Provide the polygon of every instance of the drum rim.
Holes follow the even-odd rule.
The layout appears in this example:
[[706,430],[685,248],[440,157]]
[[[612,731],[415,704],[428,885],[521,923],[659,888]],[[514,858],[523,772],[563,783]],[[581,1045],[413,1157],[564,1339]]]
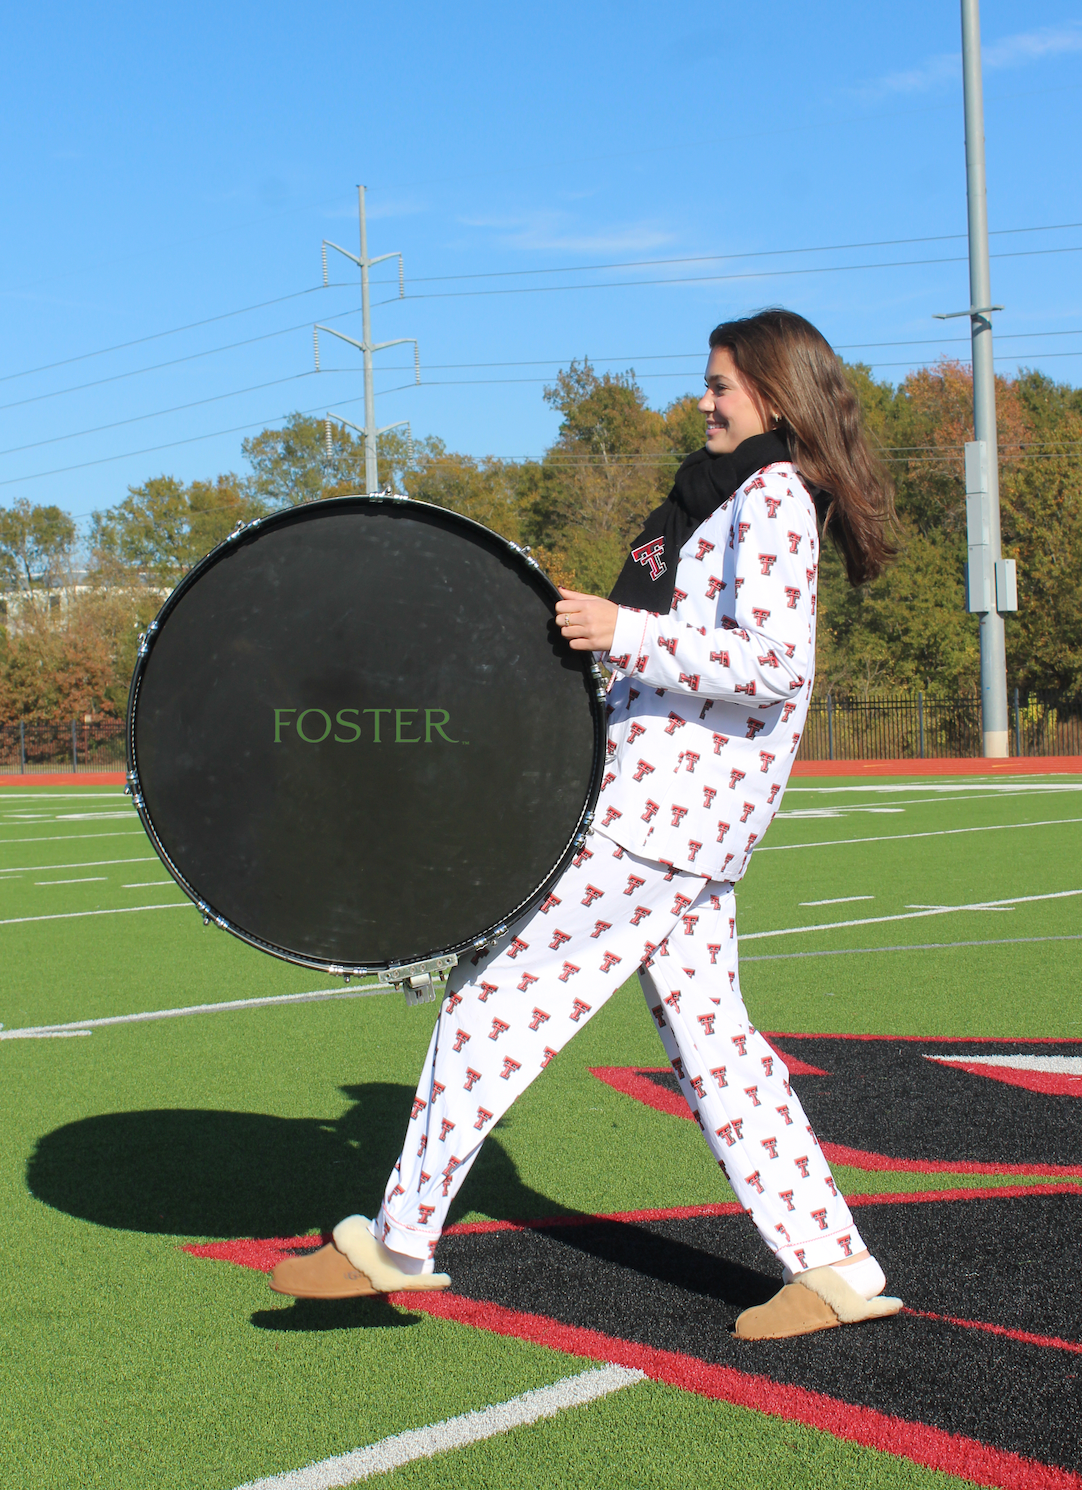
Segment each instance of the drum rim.
[[530,569],[550,592],[553,603],[560,598],[558,589],[526,549],[459,512],[394,493],[352,493],[301,503],[237,525],[231,533],[199,560],[175,586],[140,639],[129,692],[126,719],[126,793],[130,795],[148,838],[171,877],[202,914],[204,926],[213,923],[250,946],[289,963],[349,979],[387,971],[403,965],[488,948],[553,887],[591,831],[606,758],[607,725],[605,680],[592,653],[581,652],[583,677],[594,685],[589,693],[594,735],[589,788],[574,828],[557,861],[541,883],[499,922],[495,922],[471,938],[403,959],[348,965],[328,959],[305,955],[260,937],[227,919],[185,878],[159,837],[143,795],[135,739],[138,703],[148,660],[163,625],[182,598],[208,570],[242,539],[282,524],[299,513],[326,512],[344,506],[369,504],[440,513],[492,540],[520,564]]

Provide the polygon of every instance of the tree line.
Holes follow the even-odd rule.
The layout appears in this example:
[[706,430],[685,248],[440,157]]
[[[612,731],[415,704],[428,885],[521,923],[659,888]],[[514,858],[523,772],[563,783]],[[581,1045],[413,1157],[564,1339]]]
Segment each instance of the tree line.
[[[0,720],[123,713],[138,637],[173,586],[240,522],[312,500],[364,490],[363,441],[333,424],[329,451],[322,421],[298,415],[241,443],[248,470],[188,484],[162,474],[130,488],[121,502],[94,515],[85,540],[62,509],[18,500],[0,514]],[[970,370],[946,360],[911,374],[896,388],[858,364],[847,367],[872,438],[896,483],[899,555],[879,580],[852,591],[830,543],[824,546],[820,583],[817,691],[843,697],[916,690],[951,694],[975,689],[980,673],[976,622],[963,608],[966,549],[963,444],[972,437]],[[587,359],[561,371],[543,397],[561,417],[556,439],[539,460],[512,461],[454,453],[434,436],[413,445],[393,430],[379,440],[379,483],[477,520],[530,550],[555,581],[593,593],[607,593],[646,514],[666,496],[680,461],[703,443],[703,418],[692,393],[654,410],[631,372],[600,375]],[[1003,551],[1019,563],[1019,612],[1007,620],[1008,677],[1023,692],[1082,693],[1082,391],[1031,372],[997,380]]]

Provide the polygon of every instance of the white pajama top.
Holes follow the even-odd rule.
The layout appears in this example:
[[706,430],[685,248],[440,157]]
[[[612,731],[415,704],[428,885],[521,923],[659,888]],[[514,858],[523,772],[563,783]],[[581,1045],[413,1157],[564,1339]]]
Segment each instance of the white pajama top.
[[814,676],[816,585],[819,551],[815,508],[809,493],[790,461],[761,468],[697,529],[680,550],[672,609],[668,616],[621,606],[610,653],[608,762],[595,817],[595,828],[635,854],[720,880],[738,881],[777,810],[804,727]]

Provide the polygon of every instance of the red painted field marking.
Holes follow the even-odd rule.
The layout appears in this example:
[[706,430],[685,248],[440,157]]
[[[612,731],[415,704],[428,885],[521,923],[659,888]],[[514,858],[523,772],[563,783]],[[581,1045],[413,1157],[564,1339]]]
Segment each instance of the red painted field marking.
[[652,1380],[819,1429],[838,1437],[1001,1490],[1082,1490],[1082,1476],[939,1429],[851,1404],[815,1391],[773,1382],[769,1377],[704,1362],[688,1355],[647,1347],[581,1327],[565,1325],[547,1317],[462,1298],[455,1295],[406,1292],[387,1296],[393,1304],[494,1333],[527,1340],[573,1355],[639,1369]]
[[956,1326],[983,1331],[1003,1336],[1025,1343],[1077,1353],[1082,1353],[1082,1343],[1064,1340],[1058,1337],[1047,1337],[990,1323],[940,1315],[936,1313],[903,1307],[901,1312],[922,1318],[946,1323]]
[[796,761],[791,772],[792,777],[858,777],[907,776],[916,777],[978,775],[1082,774],[1082,756],[1056,757],[1014,757],[1006,759],[969,758],[898,760],[829,761]]
[[[458,1223],[444,1229],[445,1236],[578,1226],[600,1222],[633,1223],[743,1214],[743,1208],[735,1201],[675,1207],[651,1208],[617,1213],[577,1214],[521,1220],[498,1220]],[[330,1240],[329,1235],[312,1235],[261,1239],[246,1238],[181,1246],[181,1250],[194,1257],[225,1262],[267,1273],[283,1258],[301,1250],[312,1250]],[[1082,1195],[1082,1188],[1072,1183],[1041,1185],[958,1188],[930,1191],[874,1193],[858,1193],[847,1196],[849,1207],[884,1204],[915,1204],[974,1199],[992,1200],[1055,1194]]]

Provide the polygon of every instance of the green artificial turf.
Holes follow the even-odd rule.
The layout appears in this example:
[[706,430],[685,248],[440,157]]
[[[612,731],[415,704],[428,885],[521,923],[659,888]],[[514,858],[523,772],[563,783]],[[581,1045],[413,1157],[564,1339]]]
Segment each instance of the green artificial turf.
[[[99,1028],[88,1037],[0,1042],[0,1244],[6,1295],[0,1318],[0,1484],[48,1490],[87,1485],[223,1490],[513,1396],[585,1368],[586,1362],[531,1344],[365,1301],[328,1311],[277,1299],[257,1272],[184,1254],[183,1241],[310,1233],[375,1205],[396,1152],[435,1011],[376,996]],[[1082,897],[806,933],[792,928],[907,913],[908,905],[958,904],[1082,888],[1079,822],[860,844],[840,840],[1082,817],[1078,777],[935,793],[922,781],[895,795],[834,780],[794,782],[786,811],[839,811],[840,817],[780,817],[739,892],[743,991],[756,1024],[771,1031],[1082,1038],[1082,940],[812,957],[792,953],[1080,934]],[[647,1109],[590,1076],[588,1066],[665,1064],[634,979],[589,1023],[503,1121],[479,1159],[451,1219],[610,1212],[730,1198],[693,1124]],[[506,1486],[656,1484],[931,1486],[949,1479],[803,1427],[650,1383],[558,1418],[393,1474],[397,1482]],[[264,957],[180,908],[0,925],[0,1020],[8,1028],[328,987],[332,980]],[[0,920],[183,901],[153,859],[130,808],[114,789],[60,793],[0,794],[0,871]],[[849,1192],[944,1188],[949,1176],[839,1170]],[[129,856],[144,863],[45,869]],[[807,908],[800,902],[861,895],[875,898]],[[965,1185],[1005,1181],[966,1175]]]
[[645,1381],[580,1409],[446,1454],[412,1462],[383,1477],[398,1490],[427,1490],[446,1486],[449,1479],[472,1490],[553,1490],[557,1486],[646,1490],[718,1485],[730,1490],[784,1490],[791,1486],[814,1486],[816,1490],[945,1490],[971,1483],[947,1474],[930,1471],[797,1423],[781,1423],[758,1412]]

